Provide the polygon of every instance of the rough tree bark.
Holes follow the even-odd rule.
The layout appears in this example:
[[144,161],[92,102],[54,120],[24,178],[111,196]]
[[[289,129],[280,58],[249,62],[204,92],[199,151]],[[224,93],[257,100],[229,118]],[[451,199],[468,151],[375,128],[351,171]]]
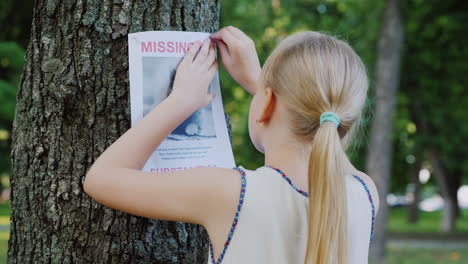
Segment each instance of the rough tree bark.
[[368,174],[372,177],[376,184],[379,194],[380,205],[375,224],[375,234],[373,246],[371,247],[370,256],[371,261],[375,263],[384,263],[385,252],[387,217],[388,219],[388,206],[386,202],[386,198],[389,187],[393,149],[392,146],[391,133],[393,125],[393,116],[397,92],[399,84],[400,70],[401,52],[404,36],[402,17],[401,13],[399,0],[387,0],[384,15],[383,22],[378,42],[378,51],[376,67],[376,87],[375,110],[371,128],[366,167]]
[[220,2],[216,0],[175,0],[171,1],[153,0],[36,0],[29,46],[25,57],[26,61],[17,96],[17,106],[13,130],[12,164],[11,231],[8,253],[8,263],[205,263],[207,254],[207,233],[203,227],[191,224],[146,219],[103,207],[91,199],[83,192],[82,181],[86,172],[96,158],[114,141],[130,127],[127,33],[150,30],[172,30],[213,32],[218,29]]

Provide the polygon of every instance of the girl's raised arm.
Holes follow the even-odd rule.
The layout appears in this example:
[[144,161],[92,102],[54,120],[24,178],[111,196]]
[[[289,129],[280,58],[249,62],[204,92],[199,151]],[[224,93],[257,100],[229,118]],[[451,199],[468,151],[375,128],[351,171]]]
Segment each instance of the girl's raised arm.
[[225,213],[234,216],[236,204],[239,198],[241,187],[241,179],[237,170],[221,168],[203,167],[168,173],[143,172],[141,170],[151,154],[159,145],[174,129],[194,112],[210,103],[213,95],[208,93],[208,87],[218,68],[214,48],[209,38],[200,49],[200,42],[195,43],[186,54],[178,67],[171,94],[133,127],[127,131],[107,149],[101,155],[94,163],[87,173],[83,186],[86,193],[103,205],[125,212],[145,217],[164,220],[181,221],[205,225],[209,224],[207,220],[217,218]]

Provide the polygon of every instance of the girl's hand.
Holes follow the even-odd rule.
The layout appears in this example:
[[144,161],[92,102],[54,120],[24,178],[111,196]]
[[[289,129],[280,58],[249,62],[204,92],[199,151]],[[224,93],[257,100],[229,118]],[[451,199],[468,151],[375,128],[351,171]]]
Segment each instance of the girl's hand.
[[233,78],[251,94],[255,94],[257,82],[261,71],[261,67],[260,64],[253,40],[240,30],[232,26],[228,26],[223,28],[217,32],[210,35],[210,38],[214,40],[219,47],[223,65]]
[[216,58],[216,51],[210,39],[206,39],[203,44],[199,41],[194,42],[178,66],[173,86],[173,89],[169,97],[180,101],[183,107],[187,107],[194,111],[204,107],[209,104],[216,94],[209,94],[208,89],[209,85],[213,79],[215,74],[218,69],[218,64]]

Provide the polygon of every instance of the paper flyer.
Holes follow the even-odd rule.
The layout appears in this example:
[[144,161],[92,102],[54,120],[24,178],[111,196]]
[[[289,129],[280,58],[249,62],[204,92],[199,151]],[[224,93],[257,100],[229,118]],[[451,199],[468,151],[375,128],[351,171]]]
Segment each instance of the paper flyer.
[[[226,124],[223,107],[218,72],[209,86],[209,92],[217,94],[210,104],[194,113],[177,127],[170,134],[151,155],[142,171],[155,172],[170,172],[200,166],[206,166],[232,168],[235,164]],[[150,111],[170,94],[178,63],[182,60],[185,53],[195,40],[202,41],[209,37],[209,33],[171,31],[147,31],[128,34],[130,95],[131,113],[131,123],[132,127]]]

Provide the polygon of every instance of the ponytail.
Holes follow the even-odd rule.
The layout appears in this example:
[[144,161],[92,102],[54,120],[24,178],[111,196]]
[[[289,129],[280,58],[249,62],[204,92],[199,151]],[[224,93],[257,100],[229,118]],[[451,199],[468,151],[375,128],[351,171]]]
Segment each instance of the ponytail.
[[[348,260],[348,214],[345,175],[345,167],[348,162],[345,149],[353,139],[367,96],[368,82],[366,69],[360,58],[347,43],[332,36],[312,31],[297,32],[288,37],[279,44],[268,58],[262,68],[259,87],[270,87],[286,108],[290,116],[288,126],[301,144],[311,149],[309,160],[309,216],[305,264],[346,264]],[[328,110],[332,110],[339,114],[340,119],[333,113],[323,113]]]
[[309,211],[308,240],[306,250],[306,257],[305,264],[346,264],[348,260],[347,253],[347,219],[346,188],[344,174],[344,161],[345,153],[341,144],[340,137],[336,126],[331,122],[325,122],[319,126],[313,140],[309,163]]

